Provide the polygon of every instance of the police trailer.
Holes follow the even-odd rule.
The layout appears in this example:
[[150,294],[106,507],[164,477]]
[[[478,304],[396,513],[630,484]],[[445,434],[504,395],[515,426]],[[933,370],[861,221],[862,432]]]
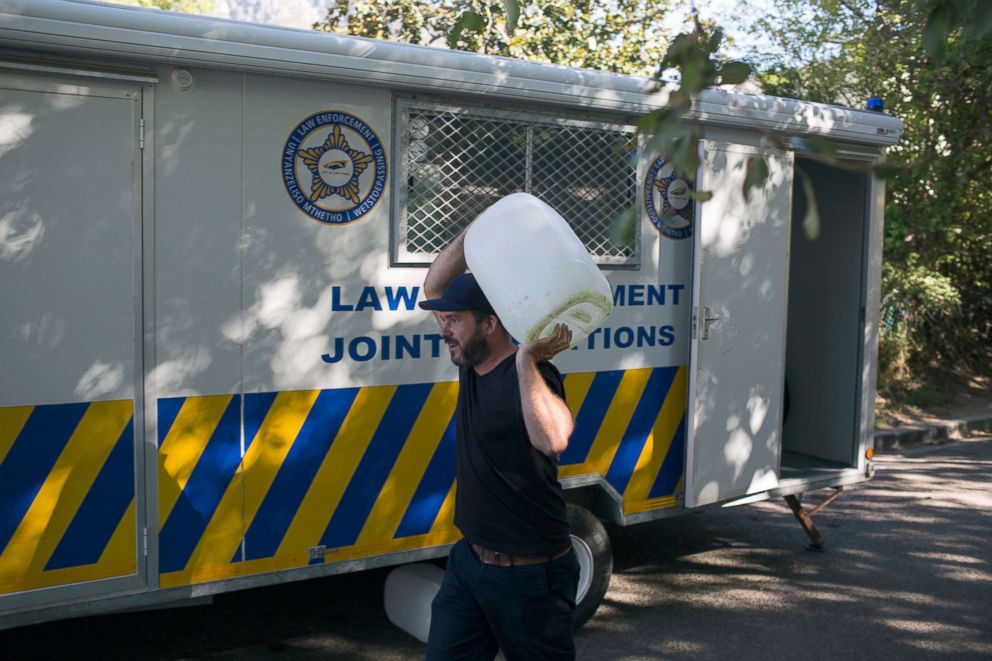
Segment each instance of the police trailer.
[[[682,181],[635,131],[636,120],[668,98],[651,80],[430,48],[93,3],[61,0],[0,0],[0,627],[195,600],[232,590],[443,557],[453,542],[454,428],[457,376],[432,315],[416,307],[431,259],[479,212],[510,192],[529,191],[563,214],[610,281],[615,311],[583,344],[557,357],[577,427],[559,464],[582,570],[577,621],[588,619],[606,591],[612,560],[602,520],[628,526],[707,507],[785,496],[816,544],[818,536],[799,497],[810,491],[841,488],[870,479],[884,189],[867,167],[900,137],[901,122],[879,113],[720,90],[707,90],[686,116],[704,131],[696,181]],[[612,220],[629,207],[638,209],[634,242],[611,241]],[[764,157],[771,175],[745,199],[741,186],[751,158]],[[810,135],[833,143],[840,162],[825,165],[808,149]],[[819,215],[819,235],[803,230],[812,192]],[[693,203],[690,186],[713,193],[710,201]]]

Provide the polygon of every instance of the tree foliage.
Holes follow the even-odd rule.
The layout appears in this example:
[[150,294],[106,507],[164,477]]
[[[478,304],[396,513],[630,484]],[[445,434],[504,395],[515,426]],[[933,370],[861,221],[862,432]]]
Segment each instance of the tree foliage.
[[335,0],[324,19],[315,25],[315,29],[424,45],[443,46],[475,52],[612,72],[647,75],[657,72],[669,40],[663,18],[671,0],[543,0],[539,2],[476,0]]
[[[679,83],[669,96],[666,107],[646,114],[639,120],[639,129],[649,137],[646,147],[662,154],[671,162],[679,176],[693,179],[699,166],[698,144],[702,137],[700,126],[685,121],[684,116],[695,100],[706,88],[722,84],[736,84],[744,82],[751,73],[750,66],[742,62],[722,60],[718,54],[723,41],[723,32],[718,28],[705,26],[697,17],[693,29],[674,38],[659,66],[660,71],[677,70]],[[762,160],[753,171],[764,169],[764,176],[749,177],[745,184],[745,196],[752,186],[760,186],[767,175],[767,168]]]
[[920,366],[929,361],[973,361],[986,350],[992,330],[992,127],[988,110],[992,102],[992,3],[981,0],[775,0],[776,12],[754,23],[753,31],[771,40],[778,57],[751,53],[760,64],[763,88],[771,94],[858,107],[871,95],[883,97],[888,111],[903,120],[906,129],[899,145],[890,150],[889,160],[898,165],[887,180],[885,247],[886,269],[883,298],[883,342],[898,342],[904,349],[903,359]]

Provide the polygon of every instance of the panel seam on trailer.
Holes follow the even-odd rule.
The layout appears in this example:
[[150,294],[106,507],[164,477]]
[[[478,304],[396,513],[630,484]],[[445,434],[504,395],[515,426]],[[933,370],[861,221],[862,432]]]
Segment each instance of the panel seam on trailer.
[[[240,223],[241,227],[239,252],[240,270],[240,292],[241,296],[240,307],[241,326],[240,349],[240,379],[239,390],[241,394],[240,411],[240,436],[242,471],[244,470],[245,444],[245,351],[246,333],[245,300],[245,173],[246,105],[246,85],[247,75],[241,74],[241,83],[240,126],[241,130],[240,151],[240,166],[241,172],[240,181]],[[246,558],[246,543],[247,527],[245,523],[245,511],[246,503],[245,484],[242,480],[241,487],[241,513],[242,529],[240,545],[240,561],[244,562]]]

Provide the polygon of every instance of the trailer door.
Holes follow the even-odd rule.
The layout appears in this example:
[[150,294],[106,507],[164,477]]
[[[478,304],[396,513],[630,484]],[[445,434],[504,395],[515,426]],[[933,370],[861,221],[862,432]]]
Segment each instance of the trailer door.
[[140,168],[139,131],[141,93],[138,86],[67,78],[0,74],[0,283],[0,516],[0,612],[58,602],[69,602],[144,585],[138,546],[144,503],[136,488],[142,436],[139,270]]
[[[792,156],[742,145],[705,141],[698,189],[714,193],[712,199],[699,205],[700,213],[695,239],[693,295],[694,315],[690,378],[690,424],[686,463],[686,507],[694,507],[764,491],[777,485],[781,451],[781,427],[788,278],[789,223],[793,167]],[[770,172],[763,186],[751,189],[748,200],[742,190],[748,168],[763,156]]]

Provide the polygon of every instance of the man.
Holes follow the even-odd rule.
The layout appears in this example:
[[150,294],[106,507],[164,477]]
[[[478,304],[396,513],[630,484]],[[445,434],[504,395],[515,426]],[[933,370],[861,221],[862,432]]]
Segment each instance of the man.
[[566,403],[561,375],[548,360],[571,345],[571,331],[559,324],[549,337],[516,348],[475,279],[465,272],[464,231],[436,258],[423,285],[428,299],[419,305],[434,312],[453,361],[459,368],[460,387],[456,417],[456,492],[455,523],[465,537],[451,549],[444,581],[433,603],[427,661],[493,659],[500,648],[508,660],[575,659],[572,624],[579,570],[571,545],[565,503],[557,477],[558,455],[566,448],[574,423]]

